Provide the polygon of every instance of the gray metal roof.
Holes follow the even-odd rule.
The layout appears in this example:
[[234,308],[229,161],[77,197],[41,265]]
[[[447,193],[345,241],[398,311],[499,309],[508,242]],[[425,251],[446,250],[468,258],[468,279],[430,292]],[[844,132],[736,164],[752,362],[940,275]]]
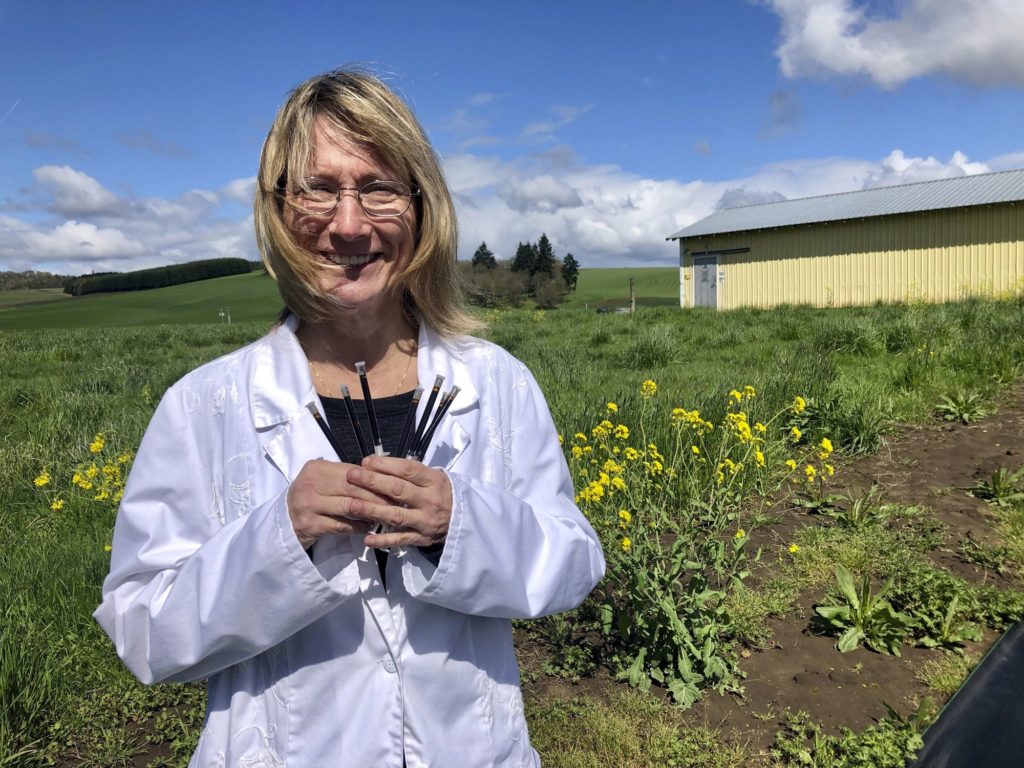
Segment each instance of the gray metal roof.
[[852,219],[1016,201],[1024,200],[1024,170],[1013,170],[907,184],[723,209],[669,236],[669,240],[699,236]]

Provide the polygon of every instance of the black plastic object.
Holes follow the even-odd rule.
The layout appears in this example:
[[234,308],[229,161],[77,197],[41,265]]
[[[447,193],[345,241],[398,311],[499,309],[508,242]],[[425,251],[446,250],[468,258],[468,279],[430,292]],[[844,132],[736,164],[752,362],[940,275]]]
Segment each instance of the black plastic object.
[[1024,646],[1024,621],[1020,621],[1003,635],[986,655],[923,736],[925,745],[910,768],[962,768],[967,766],[1008,768],[1024,765]]

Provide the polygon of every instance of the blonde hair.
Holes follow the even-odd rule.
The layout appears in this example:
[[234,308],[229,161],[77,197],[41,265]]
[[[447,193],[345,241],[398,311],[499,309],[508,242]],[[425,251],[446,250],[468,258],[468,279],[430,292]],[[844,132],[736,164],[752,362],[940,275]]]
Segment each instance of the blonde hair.
[[338,304],[319,290],[320,265],[303,249],[284,219],[282,191],[290,176],[299,176],[312,156],[314,123],[321,118],[347,139],[371,147],[386,164],[403,175],[421,192],[416,201],[417,229],[413,259],[397,278],[405,311],[418,313],[424,322],[444,336],[453,336],[480,328],[482,324],[467,311],[456,259],[458,234],[454,205],[437,156],[416,117],[403,101],[375,75],[352,69],[338,69],[313,77],[296,87],[276,115],[261,152],[254,209],[256,238],[265,266],[276,282],[285,306],[305,322],[318,323],[334,317]]

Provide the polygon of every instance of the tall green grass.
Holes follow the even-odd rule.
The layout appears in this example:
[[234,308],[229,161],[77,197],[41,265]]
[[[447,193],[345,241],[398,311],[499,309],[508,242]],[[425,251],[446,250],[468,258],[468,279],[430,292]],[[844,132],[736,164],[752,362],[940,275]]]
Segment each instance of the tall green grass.
[[[830,434],[836,446],[852,452],[873,449],[893,422],[929,419],[941,396],[955,390],[973,391],[992,399],[1019,374],[1024,363],[1024,312],[1019,301],[976,300],[944,305],[906,305],[820,310],[804,307],[726,312],[643,307],[636,315],[598,315],[591,310],[565,308],[542,313],[525,310],[489,312],[490,335],[530,365],[545,392],[559,431],[568,436],[592,425],[610,399],[625,409],[637,404],[639,383],[648,378],[658,381],[658,403],[696,408],[713,420],[724,411],[728,390],[750,384],[759,391],[753,406],[769,413],[785,406],[797,392],[810,400],[808,428]],[[57,330],[7,330],[0,333],[0,482],[0,606],[0,765],[43,766],[66,747],[52,743],[53,724],[67,721],[109,691],[123,691],[132,685],[91,616],[110,557],[104,550],[113,526],[114,509],[78,500],[54,512],[32,479],[48,467],[55,483],[67,486],[69,469],[81,459],[92,436],[101,431],[120,449],[133,450],[160,396],[171,383],[191,368],[256,338],[267,329],[278,305],[271,294],[263,296],[260,319],[226,325],[161,325],[97,329],[85,323]],[[125,708],[119,715],[126,720],[138,714]],[[223,280],[265,280],[258,275]],[[557,766],[556,754],[545,759]]]

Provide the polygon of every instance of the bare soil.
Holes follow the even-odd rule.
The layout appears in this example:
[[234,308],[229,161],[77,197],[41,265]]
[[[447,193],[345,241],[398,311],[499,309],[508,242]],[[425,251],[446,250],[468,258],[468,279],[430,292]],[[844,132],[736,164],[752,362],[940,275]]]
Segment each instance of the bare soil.
[[[788,713],[807,712],[830,733],[836,733],[841,725],[859,731],[887,715],[886,705],[908,715],[925,696],[937,697],[913,676],[925,660],[936,658],[936,652],[904,645],[901,657],[883,655],[863,648],[842,655],[834,648],[834,637],[816,636],[808,629],[820,594],[803,595],[796,610],[772,624],[772,639],[767,649],[742,649],[740,665],[745,675],[743,696],[708,693],[684,716],[687,723],[717,728],[731,741],[747,745],[755,753],[769,748]],[[888,501],[925,507],[945,528],[945,542],[929,554],[938,565],[971,582],[1021,588],[1021,582],[1012,575],[1001,575],[959,557],[960,542],[968,535],[983,545],[1000,543],[993,516],[986,502],[965,493],[978,479],[987,478],[1000,466],[1013,470],[1024,464],[1024,383],[1004,394],[995,415],[968,425],[935,421],[923,426],[902,426],[889,436],[879,454],[848,462],[840,468],[828,493],[861,493],[877,482]],[[804,509],[782,502],[772,511],[778,521],[755,532],[752,543],[777,552],[798,527],[819,523]],[[581,681],[579,686],[541,676],[526,683],[532,695],[544,698],[586,693],[600,698],[613,682],[606,677]],[[999,636],[989,631],[979,643],[970,643],[965,652],[979,659]],[[535,668],[528,645],[519,650],[526,669]]]

